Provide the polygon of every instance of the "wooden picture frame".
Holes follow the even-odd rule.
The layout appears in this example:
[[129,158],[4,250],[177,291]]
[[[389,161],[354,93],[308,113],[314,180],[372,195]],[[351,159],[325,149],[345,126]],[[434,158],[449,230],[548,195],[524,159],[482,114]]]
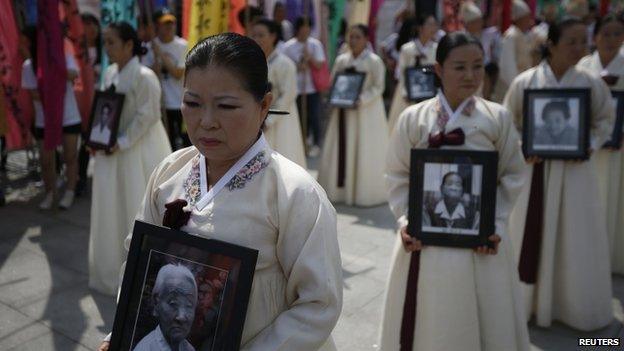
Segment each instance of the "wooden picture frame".
[[109,150],[116,144],[120,118],[123,106],[125,95],[108,91],[96,91],[89,122],[89,127],[87,137],[87,144],[90,148],[98,150]]
[[498,153],[494,151],[479,151],[436,149],[411,149],[411,157],[408,214],[408,233],[426,245],[473,248],[480,246],[492,246],[488,238],[495,233],[495,217]]
[[[134,227],[111,337],[110,350],[133,350],[142,342],[146,343],[160,331],[161,335],[169,335],[169,339],[185,340],[198,350],[239,350],[251,289],[258,251],[225,242],[205,238],[180,231],[136,221]],[[164,311],[182,307],[165,306],[159,309],[164,299],[162,294],[170,289],[186,299],[175,306],[186,306],[186,310],[178,313],[186,313],[191,324],[178,322],[174,327]],[[194,300],[191,292],[185,295],[178,292],[193,291],[193,278],[196,292]]]

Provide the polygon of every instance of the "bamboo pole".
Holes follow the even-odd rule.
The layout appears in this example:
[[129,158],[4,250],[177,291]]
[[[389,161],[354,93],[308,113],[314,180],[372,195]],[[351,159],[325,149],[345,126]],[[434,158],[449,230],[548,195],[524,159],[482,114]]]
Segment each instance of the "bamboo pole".
[[[308,131],[308,114],[307,105],[308,107],[307,94],[305,88],[307,84],[308,71],[310,70],[309,62],[306,62],[305,69],[302,82],[303,88],[303,92],[301,96],[301,110],[302,115],[301,118],[304,148],[306,155],[308,151],[307,139]],[[311,22],[309,18],[309,10],[310,0],[303,0],[304,9],[303,13],[304,18],[308,19],[308,23],[311,31]],[[308,43],[307,38],[303,46],[303,50],[306,51],[308,50]],[[303,54],[302,57],[303,60]]]

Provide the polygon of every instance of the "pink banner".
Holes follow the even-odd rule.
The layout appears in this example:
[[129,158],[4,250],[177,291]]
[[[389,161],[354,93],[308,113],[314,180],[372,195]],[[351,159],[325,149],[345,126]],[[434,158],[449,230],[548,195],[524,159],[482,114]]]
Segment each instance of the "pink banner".
[[369,40],[374,49],[376,45],[376,38],[377,18],[377,14],[379,10],[383,3],[383,0],[371,0],[371,7],[369,15]]
[[61,25],[59,17],[59,0],[38,0],[37,47],[38,54],[37,59],[38,64],[37,75],[38,86],[44,113],[44,122],[45,126],[44,145],[45,149],[54,149],[62,143],[62,127],[65,89],[67,78],[67,72],[64,53],[63,35],[61,31]]
[[7,142],[9,149],[15,149],[22,148],[29,144],[30,140],[29,135],[29,127],[31,123],[33,114],[32,104],[27,91],[21,89],[21,70],[23,59],[19,53],[19,35],[13,11],[12,2],[7,0],[0,0],[0,81],[5,100],[5,110],[8,127]]

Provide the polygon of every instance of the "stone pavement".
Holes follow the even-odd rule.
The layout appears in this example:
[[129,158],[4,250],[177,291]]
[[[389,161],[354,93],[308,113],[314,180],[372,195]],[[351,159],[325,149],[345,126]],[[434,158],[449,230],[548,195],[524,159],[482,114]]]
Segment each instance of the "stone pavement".
[[[40,190],[28,172],[22,171],[25,162],[24,153],[13,153],[10,157],[9,188],[8,205],[0,209],[0,312],[0,350],[95,350],[103,336],[111,329],[115,307],[114,299],[91,291],[87,288],[88,270],[87,262],[90,201],[81,197],[69,211],[42,212],[36,208],[41,198]],[[341,247],[344,277],[344,305],[342,314],[333,334],[339,350],[374,350],[379,328],[384,289],[389,269],[389,259],[394,239],[393,228],[394,222],[388,207],[360,208],[337,206],[339,239]],[[614,276],[614,308],[616,319],[608,328],[591,333],[577,332],[559,324],[547,329],[530,326],[531,340],[534,350],[585,350],[576,346],[578,337],[624,337],[622,328],[624,296],[624,277]]]

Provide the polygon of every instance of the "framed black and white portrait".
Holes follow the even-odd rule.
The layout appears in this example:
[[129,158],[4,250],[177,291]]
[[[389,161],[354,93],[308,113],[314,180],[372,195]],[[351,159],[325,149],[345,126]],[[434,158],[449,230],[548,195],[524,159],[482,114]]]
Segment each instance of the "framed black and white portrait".
[[[215,240],[207,239],[183,232],[136,221],[125,270],[111,338],[111,350],[138,351],[161,349],[186,350],[235,350],[239,349],[258,251],[251,249]],[[167,343],[168,348],[156,347],[163,342]]]
[[609,139],[603,146],[605,148],[609,148],[620,149],[622,142],[622,136],[624,132],[624,91],[612,91],[612,97],[613,105],[615,109],[616,113],[616,117],[614,125],[613,130]]
[[409,191],[408,232],[426,245],[465,247],[473,247],[489,245],[488,237],[494,234],[496,191],[496,177],[498,157],[497,152],[429,149],[412,149],[411,154],[410,187]]
[[344,72],[340,72],[336,74],[330,93],[329,102],[331,106],[341,108],[354,108],[361,93],[364,83],[366,77],[365,73],[349,70]]
[[523,151],[526,157],[535,156],[547,159],[587,159],[589,155],[589,149],[590,93],[589,89],[527,89],[524,94],[523,143]]
[[107,91],[97,91],[95,97],[90,118],[87,145],[94,149],[101,149],[105,150],[113,147],[117,140],[117,133],[124,100],[124,95]]
[[435,74],[432,66],[419,66],[417,67],[408,67],[405,71],[405,86],[407,93],[407,97],[409,101],[416,102],[422,101],[433,97],[436,95],[437,91],[435,83]]

